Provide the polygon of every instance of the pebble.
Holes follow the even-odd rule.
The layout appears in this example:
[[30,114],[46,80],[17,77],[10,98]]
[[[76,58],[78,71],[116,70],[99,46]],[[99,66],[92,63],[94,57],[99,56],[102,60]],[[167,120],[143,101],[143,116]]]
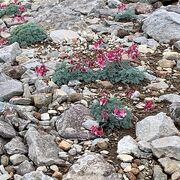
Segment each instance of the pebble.
[[116,157],[119,159],[124,162],[132,162],[133,158],[131,155],[121,154],[120,154]]
[[103,155],[108,155],[110,153],[108,151],[104,150],[99,152]]
[[130,165],[128,166],[125,168],[124,167],[124,172],[130,172],[132,170],[132,166]]
[[52,177],[54,177],[58,179],[59,180],[61,180],[63,175],[62,174],[61,172],[55,171],[52,175]]
[[47,172],[48,171],[46,166],[39,166],[39,168],[38,166],[36,170],[38,171]]
[[141,165],[137,167],[140,169],[138,170],[142,171],[146,168],[145,167],[144,165]]
[[63,150],[68,151],[71,147],[73,145],[68,142],[64,140],[62,140],[59,145],[59,149],[60,148]]
[[51,165],[50,168],[52,170],[55,172],[58,172],[59,170],[58,166],[56,165]]
[[48,113],[45,113],[41,114],[41,119],[42,121],[46,121],[50,120],[50,117]]

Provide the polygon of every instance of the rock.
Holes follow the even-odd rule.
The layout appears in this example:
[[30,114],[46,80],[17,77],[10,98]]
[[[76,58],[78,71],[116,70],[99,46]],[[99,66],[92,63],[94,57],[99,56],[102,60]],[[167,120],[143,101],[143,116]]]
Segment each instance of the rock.
[[94,126],[99,126],[99,123],[96,121],[91,119],[87,119],[86,121],[82,123],[82,126],[87,129],[90,130],[91,127]]
[[169,86],[169,85],[163,81],[158,81],[160,82],[153,82],[146,87],[148,90],[148,88],[154,90],[165,90],[170,87]]
[[[156,40],[162,43],[168,43],[172,40],[176,38],[176,39],[180,39],[180,32],[179,34],[180,28],[180,23],[179,18],[180,20],[180,13],[177,11],[179,10],[178,6],[174,7],[175,6],[170,6],[166,8],[161,8],[154,12],[146,18],[142,27],[143,31],[151,37]],[[176,11],[170,10],[170,8],[172,8],[176,9]],[[167,30],[164,30],[165,29]]]
[[14,174],[14,180],[22,180],[22,176],[18,175],[19,174]]
[[124,154],[120,154],[116,157],[119,159],[124,162],[132,162],[133,158],[132,156]]
[[6,151],[7,151],[7,153],[11,155],[14,154],[26,154],[27,152],[27,148],[22,141],[23,140],[19,137],[16,137],[14,138],[8,143],[4,146]]
[[142,120],[138,122],[137,121],[136,128],[136,135],[138,140],[141,141],[151,141],[155,139],[168,136],[175,135],[178,133],[178,129],[175,126],[172,119],[165,114],[166,113],[161,112],[154,116],[149,116]]
[[42,172],[38,171],[34,171],[29,173],[28,173],[23,176],[22,180],[38,180],[36,179],[43,180],[55,180],[49,176],[46,175]]
[[180,160],[180,137],[178,136],[169,136],[171,137],[166,137],[154,140],[151,144],[153,148],[152,149],[153,153],[156,157],[161,158],[163,156],[165,156],[179,160]]
[[37,73],[32,70],[28,69],[21,77],[23,82],[30,84],[34,84],[36,82],[37,78],[38,78]]
[[78,80],[71,80],[68,82],[68,86],[72,87],[77,86],[83,84]]
[[0,136],[0,155],[4,154],[4,146],[7,142],[2,138]]
[[83,122],[87,116],[90,116],[90,110],[82,105],[81,104],[77,104],[72,106],[62,114],[60,118],[57,120],[56,124],[57,130],[60,136],[64,137],[65,138],[74,138],[83,140],[93,138],[94,136],[90,134],[90,132],[81,128]]
[[[82,180],[87,179],[91,180],[98,179],[108,180],[112,179],[115,180],[119,180],[123,179],[121,175],[116,174],[115,171],[114,167],[108,163],[104,160],[103,156],[93,153],[88,153],[90,154],[85,154],[74,163],[70,168],[68,172],[68,173],[63,176],[63,180],[73,179],[74,180]],[[117,178],[112,178],[115,177]]]
[[40,166],[35,170],[38,171],[47,172],[49,170],[45,167],[47,166]]
[[[62,85],[60,90],[67,94],[68,96],[72,94],[76,93],[76,92],[73,88],[69,87],[66,85]],[[65,95],[64,93],[63,96]]]
[[180,49],[180,40],[174,43],[174,47],[178,49],[179,51]]
[[108,0],[108,4],[109,8],[117,8],[118,3],[119,5],[119,0]]
[[138,175],[140,172],[141,171],[137,168],[132,168],[131,171],[134,175]]
[[21,163],[26,160],[28,160],[28,159],[25,155],[19,154],[15,154],[11,156],[10,157],[10,161],[13,165],[17,165]]
[[171,60],[161,59],[163,60],[159,60],[158,63],[160,67],[165,68],[171,68],[175,66],[176,64],[177,63],[173,60]]
[[63,176],[61,172],[60,172],[57,171],[53,173],[52,176],[53,177],[58,179],[62,179],[62,175]]
[[59,170],[58,166],[54,165],[51,165],[50,168],[52,170],[55,172],[58,172]]
[[0,62],[9,62],[11,63],[15,61],[17,55],[18,57],[19,53],[20,55],[22,51],[21,50],[18,43],[16,42],[10,45],[0,49]]
[[82,98],[82,94],[79,93],[75,93],[70,95],[68,100],[71,102],[76,102],[81,100]]
[[99,81],[101,80],[97,81],[98,84],[105,88],[109,89],[113,88],[113,84],[111,82],[107,81]]
[[40,79],[37,79],[35,82],[36,92],[39,93],[46,93],[51,92],[52,87],[51,89],[51,87],[47,85],[47,83]]
[[9,102],[10,103],[16,105],[30,105],[32,101],[30,98],[16,97],[14,97],[10,99]]
[[5,155],[2,155],[1,158],[1,165],[3,165],[5,167],[9,165],[9,157]]
[[[60,160],[58,156],[59,150],[59,149],[56,144],[55,145],[54,138],[50,135],[43,135],[34,128],[32,126],[31,129],[30,127],[25,135],[25,136],[29,149],[28,155],[31,160],[37,165],[40,166],[45,165],[60,164],[64,164],[64,161]],[[48,148],[48,152],[47,150]]]
[[153,10],[153,9],[152,5],[145,3],[137,3],[136,8],[135,6],[135,10],[136,14],[147,14],[152,12]]
[[176,180],[180,179],[180,172],[177,171],[173,173],[171,177],[171,180]]
[[39,94],[35,94],[33,97],[34,102],[35,106],[39,108],[46,107],[52,102],[52,93],[37,93]]
[[174,120],[175,124],[178,124],[176,125],[180,126],[180,101],[179,103],[177,102],[178,103],[173,103],[171,104],[169,109],[170,109],[172,119]]
[[167,175],[164,173],[163,172],[160,166],[159,165],[155,165],[153,171],[153,179],[156,180],[167,180]]
[[70,41],[75,41],[80,38],[79,37],[79,36],[77,32],[70,30],[55,30],[50,32],[50,37],[53,41],[55,43],[59,43],[63,41],[64,40],[68,41],[72,40]]
[[175,61],[179,60],[180,56],[180,54],[178,52],[166,51],[164,52],[163,53],[163,58],[169,60],[175,60]]
[[152,147],[150,143],[146,141],[139,141],[138,144],[139,149],[145,152],[150,153],[152,152]]
[[65,160],[67,160],[69,156],[67,153],[68,152],[59,152],[59,158]]
[[136,176],[131,172],[130,172],[126,173],[126,174],[129,180],[136,180]]
[[139,151],[137,143],[132,137],[128,135],[129,136],[124,136],[118,143],[117,153],[120,154],[131,154],[135,153]]
[[16,171],[16,173],[23,176],[24,175],[28,173],[30,173],[30,172],[35,170],[35,167],[34,167],[32,162],[30,162],[27,160],[26,160],[20,164],[19,165],[14,167]]
[[45,113],[41,114],[41,120],[44,121],[49,121],[50,119],[50,117],[48,113]]
[[60,89],[55,89],[54,92],[53,97],[53,101],[58,100],[59,103],[61,103],[67,100],[68,96],[68,94],[62,90]]
[[26,69],[25,67],[21,66],[9,66],[5,68],[4,67],[4,71],[6,75],[14,79],[20,80],[22,75],[25,73]]
[[180,95],[174,94],[167,94],[160,96],[158,100],[161,101],[167,101],[173,103],[179,102],[180,104]]
[[7,80],[9,81],[1,82],[0,83],[0,90],[1,88],[0,95],[0,99],[1,101],[5,101],[8,100],[14,96],[22,95],[23,93],[23,86],[21,82],[16,80]]
[[8,123],[4,121],[0,118],[0,136],[4,138],[12,138],[16,136],[16,132],[13,127],[13,126]]
[[180,172],[180,161],[177,161],[173,159],[168,158],[170,157],[164,157],[166,158],[161,158],[158,160],[164,169],[165,172],[170,175],[176,172],[176,171],[179,172]]
[[68,151],[71,147],[73,145],[68,142],[64,140],[60,142],[62,143],[59,144],[59,148],[64,149],[62,150]]

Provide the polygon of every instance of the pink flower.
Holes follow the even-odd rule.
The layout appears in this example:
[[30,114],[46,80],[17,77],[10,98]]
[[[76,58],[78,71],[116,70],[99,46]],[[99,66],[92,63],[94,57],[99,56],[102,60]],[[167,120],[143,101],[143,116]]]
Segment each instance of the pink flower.
[[18,9],[20,13],[21,12],[22,13],[26,11],[26,7],[24,5],[20,5]]
[[100,39],[98,39],[93,45],[94,50],[95,49],[99,49],[102,44],[103,44],[103,41],[101,37]]
[[104,134],[103,128],[101,127],[96,126],[92,126],[90,129],[91,133],[99,137],[102,137]]
[[36,73],[41,76],[45,76],[47,71],[48,71],[48,70],[44,64],[41,65],[36,67],[35,70]]
[[25,21],[25,16],[23,15],[16,15],[13,19],[14,21],[21,22],[25,22],[26,20]]
[[0,4],[0,9],[3,9],[7,7],[7,4],[3,2],[1,3]]
[[144,107],[144,111],[148,111],[154,108],[154,104],[153,100],[146,100],[145,103]]
[[104,96],[105,97],[101,97],[99,101],[101,106],[103,106],[107,104],[108,102],[108,98]]
[[106,53],[106,57],[108,61],[113,62],[111,61],[116,61],[121,60],[122,56],[122,54],[123,50],[121,49],[115,49],[113,50],[107,51]]
[[132,59],[133,60],[137,59],[140,54],[139,49],[138,51],[138,46],[135,44],[131,44],[133,45],[129,46],[128,50],[126,51],[128,55],[128,57]]
[[117,6],[117,7],[119,11],[123,11],[128,8],[128,5],[124,3],[119,3]]
[[103,120],[107,121],[109,119],[109,115],[107,111],[105,111],[105,110],[101,112],[101,116]]
[[119,119],[123,119],[127,114],[126,110],[124,109],[120,109],[117,107],[115,107],[113,113],[113,115],[117,117]]
[[103,54],[98,54],[97,57],[97,61],[96,62],[98,66],[102,69],[106,66],[106,62],[105,58]]
[[9,42],[4,38],[0,38],[0,46],[7,44]]

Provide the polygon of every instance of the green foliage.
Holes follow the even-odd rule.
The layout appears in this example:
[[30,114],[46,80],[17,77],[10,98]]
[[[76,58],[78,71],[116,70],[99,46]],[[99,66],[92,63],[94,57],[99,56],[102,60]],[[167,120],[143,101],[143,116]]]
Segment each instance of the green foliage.
[[[93,103],[91,107],[91,112],[94,117],[95,118],[98,123],[99,121],[100,126],[104,128],[108,131],[110,131],[114,129],[115,128],[121,128],[119,127],[126,128],[130,128],[132,125],[131,121],[132,117],[132,113],[129,111],[127,107],[124,107],[122,101],[114,97],[109,99],[107,104],[101,106],[99,101]],[[125,117],[121,119],[119,119],[115,116],[114,116],[113,112],[115,107],[121,109],[125,109],[126,113],[127,113]],[[107,119],[103,119],[102,112],[107,112],[108,116],[108,118]]]
[[7,12],[3,9],[0,9],[0,18],[4,16],[6,13]]
[[27,24],[20,25],[13,29],[11,33],[10,40],[11,43],[17,42],[21,45],[19,46],[24,46],[31,45],[35,43],[40,42],[46,39],[47,37],[47,36],[44,30],[34,23],[25,23]]
[[79,80],[85,82],[93,82],[97,80],[107,80],[111,82],[112,83],[116,83],[120,82],[132,84],[137,84],[144,79],[144,74],[136,68],[132,67],[127,61],[125,62],[118,63],[112,62],[114,63],[108,63],[106,67],[102,70],[99,70],[101,69],[95,71],[91,69],[86,72],[82,72],[79,70],[77,70],[71,71],[71,65],[70,65],[66,62],[63,63],[59,66],[57,68],[55,72],[53,77],[53,81],[59,85],[66,84],[71,80]]
[[135,11],[131,9],[126,9],[128,10],[124,10],[122,13],[118,13],[115,17],[116,22],[117,21],[130,20],[136,19]]
[[15,4],[9,4],[5,10],[5,14],[8,15],[12,15],[19,14],[19,6]]

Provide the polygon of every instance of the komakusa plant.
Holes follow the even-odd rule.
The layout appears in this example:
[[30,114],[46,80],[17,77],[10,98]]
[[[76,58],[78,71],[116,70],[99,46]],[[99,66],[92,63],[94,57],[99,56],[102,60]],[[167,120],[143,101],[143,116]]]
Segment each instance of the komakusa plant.
[[[103,43],[102,39],[99,39],[94,45],[94,59],[82,59],[76,58],[68,60],[64,62],[59,66],[57,68],[53,77],[53,81],[59,85],[66,84],[71,80],[78,80],[86,82],[93,82],[97,80],[107,80],[113,83],[123,82],[124,83],[137,84],[144,79],[144,74],[136,68],[131,66],[131,61],[135,61],[138,57],[139,53],[137,45],[133,44],[129,47],[128,48],[124,48],[120,46],[111,50],[108,50],[101,48]],[[123,60],[123,55],[126,55],[128,58],[128,60]]]
[[121,100],[114,97],[113,98],[109,98],[105,95],[98,100],[98,101],[93,103],[91,107],[91,112],[94,117],[99,124],[100,127],[105,129],[108,131],[110,131],[114,129],[115,128],[121,128],[119,127],[126,128],[130,128],[132,125],[131,121],[132,119],[132,114],[128,108],[129,107],[124,106],[122,101]]
[[9,39],[11,43],[17,42],[21,45],[19,46],[24,46],[31,45],[35,43],[40,42],[46,39],[47,37],[47,35],[43,29],[36,24],[34,23],[25,23],[27,24],[20,25],[13,29],[10,34],[11,34],[10,39]]

